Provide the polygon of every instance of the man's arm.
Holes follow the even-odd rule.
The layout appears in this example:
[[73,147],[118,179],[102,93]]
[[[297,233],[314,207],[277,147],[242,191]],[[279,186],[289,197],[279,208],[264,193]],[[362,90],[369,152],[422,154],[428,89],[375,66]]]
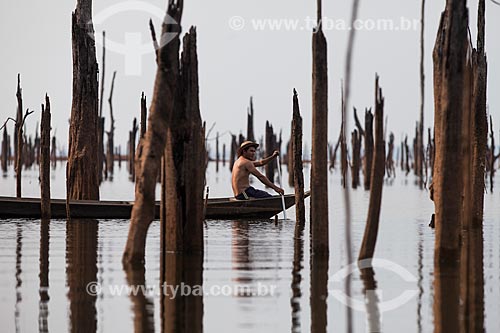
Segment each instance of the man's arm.
[[253,163],[248,163],[247,168],[249,172],[259,179],[262,183],[271,188],[278,193],[283,195],[285,191],[281,188],[272,183],[267,177],[258,171],[255,167]]
[[266,158],[262,159],[258,161],[252,162],[255,167],[258,167],[263,166],[267,164],[272,161],[275,157],[279,155],[279,152],[275,150],[272,155]]

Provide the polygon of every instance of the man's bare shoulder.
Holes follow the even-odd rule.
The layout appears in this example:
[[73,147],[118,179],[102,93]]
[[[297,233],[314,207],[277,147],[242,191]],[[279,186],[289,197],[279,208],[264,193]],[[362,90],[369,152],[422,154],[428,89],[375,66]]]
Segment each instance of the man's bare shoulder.
[[248,168],[249,166],[253,166],[252,162],[249,160],[243,157],[241,157],[236,161],[235,165],[236,164],[238,168]]

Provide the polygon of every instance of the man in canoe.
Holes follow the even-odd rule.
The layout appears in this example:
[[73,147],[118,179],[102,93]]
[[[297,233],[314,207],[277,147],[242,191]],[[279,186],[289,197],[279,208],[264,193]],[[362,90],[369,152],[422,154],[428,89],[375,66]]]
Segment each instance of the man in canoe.
[[284,190],[274,184],[264,175],[255,168],[257,167],[266,165],[279,155],[279,151],[275,151],[272,155],[256,162],[256,150],[260,144],[250,141],[245,141],[239,146],[237,153],[239,157],[233,165],[232,174],[232,187],[235,198],[239,200],[245,200],[251,198],[264,198],[272,196],[268,192],[256,189],[250,185],[249,180],[250,173],[259,179],[262,183],[271,188],[278,193],[282,195],[284,194]]

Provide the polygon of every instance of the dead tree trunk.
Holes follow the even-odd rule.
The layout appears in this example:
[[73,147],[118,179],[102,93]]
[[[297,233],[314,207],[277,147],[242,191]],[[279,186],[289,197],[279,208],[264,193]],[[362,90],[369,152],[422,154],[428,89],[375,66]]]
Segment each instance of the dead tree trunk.
[[[105,43],[106,40],[105,35],[105,30],[102,33],[102,55],[101,78],[100,84],[101,88],[100,90],[99,109],[99,115],[98,124],[99,128],[98,139],[98,167],[99,183],[103,182],[102,181],[103,171],[103,164],[105,160],[104,143],[104,117],[102,116],[103,112],[104,91],[105,73],[105,50],[106,52]],[[106,179],[107,177],[107,167],[106,169]]]
[[99,99],[99,118],[97,139],[97,143],[99,150],[97,157],[97,165],[99,176],[99,184],[102,183],[103,164],[105,164],[104,168],[105,178],[108,178],[108,165],[106,157],[104,151],[104,118],[102,115],[102,108],[104,100],[104,80],[106,72],[106,33],[104,30],[102,33],[102,53],[101,76],[101,83],[100,81],[101,88],[101,95]]
[[[327,51],[327,43],[320,24],[321,16],[318,14],[317,31],[313,35],[312,45],[313,49],[313,65],[312,94],[313,98],[312,113],[312,145],[311,168],[311,197],[310,201],[311,243],[312,253],[321,256],[328,256],[329,251],[328,214],[328,185],[327,153],[328,131],[328,96]],[[318,1],[319,8],[322,1]],[[317,12],[321,12],[320,7]]]
[[365,190],[369,190],[371,186],[371,171],[373,163],[373,151],[374,147],[373,130],[373,115],[370,108],[365,110],[365,141],[364,164],[364,186]]
[[435,209],[435,225],[436,229],[434,263],[435,272],[434,289],[434,300],[435,332],[458,332],[459,297],[458,293],[459,287],[458,279],[448,280],[447,276],[453,275],[457,272],[460,252],[460,232],[463,204],[462,200],[464,180],[462,161],[469,156],[462,156],[467,138],[463,137],[464,111],[464,84],[466,80],[466,74],[465,61],[467,57],[467,43],[468,13],[465,0],[448,0],[441,19],[433,54],[434,67],[435,125],[436,147],[436,155],[433,184]]
[[27,109],[24,115],[20,121],[20,123],[15,122],[18,126],[17,139],[17,148],[16,157],[17,155],[16,164],[16,197],[21,199],[22,194],[22,190],[21,186],[22,182],[23,157],[23,147],[24,143],[23,136],[23,127],[25,123],[27,117],[34,112]]
[[[143,262],[144,258],[146,238],[148,228],[155,215],[155,190],[157,178],[160,169],[161,159],[164,153],[167,136],[167,131],[175,106],[173,102],[177,93],[178,83],[179,55],[179,48],[180,42],[177,33],[171,42],[157,50],[157,61],[158,67],[156,75],[154,92],[150,112],[147,131],[145,137],[142,155],[137,157],[140,161],[140,173],[136,180],[135,202],[132,210],[130,226],[127,242],[123,257],[123,263]],[[179,25],[163,24],[162,34],[177,32],[180,26],[183,4],[182,0],[177,3],[171,0],[168,4],[167,14],[175,20]]]
[[[276,148],[276,138],[272,125],[270,125],[268,121],[266,121],[265,134],[265,151],[266,156],[270,156]],[[265,173],[267,178],[272,182],[274,182],[274,178],[275,174],[274,173],[276,166],[276,164],[274,160],[269,163],[265,165]]]
[[351,134],[352,154],[351,172],[352,174],[352,188],[356,189],[359,185],[360,181],[359,180],[359,174],[361,162],[361,136],[356,128]]
[[226,158],[226,144],[224,143],[222,147],[222,164],[223,168],[225,166]]
[[340,133],[336,144],[330,157],[330,167],[331,169],[335,169],[337,152],[340,145],[340,143],[342,139],[342,133]]
[[145,94],[144,96],[144,92],[142,92],[141,99],[141,113],[140,132],[140,139],[142,139],[145,137],[147,122],[147,100]]
[[[114,90],[114,86],[116,75],[116,71],[114,71],[113,74],[110,93],[108,100],[110,111],[110,129],[107,133],[108,136],[107,153],[106,159],[107,163],[107,170],[112,178],[114,171],[114,138],[115,122],[114,118],[113,111],[112,99]],[[133,160],[133,155],[132,158]]]
[[189,32],[183,37],[183,49],[179,71],[179,90],[175,101],[176,109],[171,118],[171,125],[168,130],[165,153],[166,187],[166,202],[162,202],[165,214],[162,221],[166,226],[166,251],[193,253],[203,253],[203,192],[205,176],[205,168],[199,166],[205,157],[205,132],[202,123],[199,106],[198,66],[197,49],[197,40],[195,27],[191,27]]
[[229,167],[231,172],[233,167],[233,166],[235,162],[235,157],[237,149],[236,137],[235,135],[231,135],[231,147],[230,152]]
[[303,167],[302,160],[302,118],[300,114],[299,102],[296,90],[294,88],[293,105],[293,109],[292,132],[290,145],[292,148],[292,153],[289,157],[289,161],[293,160],[291,173],[293,174],[295,194],[296,218],[296,228],[303,228],[305,221],[304,189]]
[[421,0],[421,20],[420,43],[420,93],[421,97],[420,102],[420,119],[418,123],[417,143],[416,147],[415,158],[416,165],[417,175],[419,179],[419,186],[422,188],[424,184],[424,119],[425,86],[424,58],[424,36],[425,0]]
[[98,153],[98,69],[96,57],[94,34],[92,22],[92,0],[78,0],[76,9],[72,16],[73,77],[73,95],[69,135],[69,150],[66,174],[67,188],[67,210],[69,218],[69,200],[99,200]]
[[50,101],[48,96],[46,94],[46,101],[45,106],[42,104],[41,135],[41,147],[40,170],[41,199],[41,219],[50,219],[51,215],[50,194],[50,134],[51,124]]
[[382,91],[378,83],[379,77],[376,75],[375,94],[375,150],[373,162],[371,178],[372,182],[370,189],[370,199],[366,226],[358,260],[373,258],[378,232],[381,204],[385,165],[385,147],[383,122],[384,116],[384,99],[382,95]]
[[18,139],[19,139],[18,135],[23,116],[23,110],[22,89],[20,83],[20,74],[18,74],[17,81],[17,89],[16,93],[17,103],[17,113],[15,125],[14,142],[14,166],[17,171],[18,153]]
[[387,157],[385,162],[386,166],[386,169],[388,177],[395,177],[395,170],[393,154],[394,152],[394,134],[391,132],[389,136],[388,150]]
[[254,122],[254,114],[253,103],[253,99],[254,98],[250,97],[250,104],[249,109],[247,113],[247,140],[253,141],[255,140],[253,124]]
[[135,165],[136,145],[135,146],[137,132],[138,130],[137,120],[138,119],[134,118],[132,126],[132,130],[130,132],[129,146],[128,161],[129,169],[131,180],[135,182],[136,178]]
[[219,170],[219,162],[220,158],[219,149],[219,134],[217,131],[216,140],[216,172],[220,171]]
[[2,171],[5,172],[7,171],[8,160],[9,156],[9,147],[8,143],[9,143],[7,131],[7,127],[5,126],[3,130],[2,147],[2,158],[1,163]]
[[473,119],[474,126],[472,135],[473,139],[472,156],[473,166],[472,174],[473,183],[472,188],[473,192],[472,197],[472,226],[477,227],[482,226],[484,202],[485,176],[485,172],[488,128],[487,123],[486,98],[487,84],[487,61],[484,49],[485,37],[485,0],[480,0],[478,10],[478,26],[477,49],[473,54],[473,66],[474,68],[472,101]]
[[51,155],[52,167],[54,170],[57,164],[57,147],[56,138],[57,137],[53,136],[51,142]]

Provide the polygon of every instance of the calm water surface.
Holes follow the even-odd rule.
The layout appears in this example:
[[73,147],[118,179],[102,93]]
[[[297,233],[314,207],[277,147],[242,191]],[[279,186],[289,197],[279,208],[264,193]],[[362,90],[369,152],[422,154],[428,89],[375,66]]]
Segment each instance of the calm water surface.
[[[328,262],[317,261],[312,267],[309,246],[309,223],[302,232],[295,232],[294,208],[287,210],[289,221],[207,221],[205,228],[205,253],[202,259],[179,257],[170,258],[166,270],[167,282],[203,284],[204,295],[172,300],[160,296],[160,262],[159,221],[153,222],[148,233],[145,271],[124,272],[121,259],[128,231],[128,220],[71,221],[55,220],[45,223],[38,220],[0,220],[0,314],[3,332],[63,331],[74,330],[107,332],[112,331],[159,331],[173,326],[186,331],[202,327],[204,331],[261,332],[307,331],[324,327],[329,331],[346,331],[346,308],[342,301],[344,282],[341,271],[347,264],[344,236],[344,206],[339,174],[334,170],[329,176],[330,222],[330,254]],[[384,186],[382,208],[376,258],[396,266],[376,265],[371,273],[354,270],[352,288],[354,330],[358,332],[377,331],[379,327],[383,332],[428,332],[433,330],[433,259],[434,231],[427,226],[434,208],[427,191],[419,190],[412,175],[406,177],[399,172],[396,178]],[[485,195],[484,248],[484,324],[488,332],[500,332],[500,319],[497,313],[500,306],[500,214],[499,191]],[[351,191],[354,257],[356,257],[362,240],[369,196],[368,192],[360,189]],[[120,170],[117,165],[113,181],[105,181],[101,187],[101,199],[134,200],[133,187],[123,163]],[[227,165],[215,173],[215,163],[211,163],[206,175],[211,197],[230,195],[230,175]],[[39,196],[38,170],[25,170],[23,177],[23,196]],[[65,165],[60,163],[52,175],[52,197],[65,198]],[[15,196],[15,180],[10,169],[0,180],[0,195]],[[121,288],[143,283],[150,288],[145,294],[130,296]],[[99,293],[96,297],[86,291],[87,283],[98,282]],[[237,286],[250,288],[255,295],[235,291]],[[230,290],[234,295],[217,294]],[[293,190],[285,185],[287,194]],[[402,302],[401,295],[409,295]],[[365,292],[376,288],[376,293]]]

